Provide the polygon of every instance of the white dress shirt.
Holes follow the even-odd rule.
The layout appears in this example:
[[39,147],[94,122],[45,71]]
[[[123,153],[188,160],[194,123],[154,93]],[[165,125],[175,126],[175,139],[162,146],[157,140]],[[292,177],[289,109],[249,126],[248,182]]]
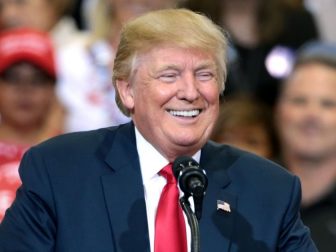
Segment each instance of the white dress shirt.
[[[166,179],[158,174],[161,169],[170,162],[158,152],[140,133],[135,126],[136,142],[140,163],[142,178],[144,189],[146,205],[147,215],[147,219],[149,235],[151,252],[154,252],[155,218],[157,209],[162,190],[166,184]],[[190,251],[190,241],[191,237],[190,230],[186,216],[184,214],[186,226],[187,234],[187,239],[188,251]],[[199,151],[192,157],[199,163],[201,151]],[[180,196],[183,196],[183,194],[180,189]],[[191,204],[192,209],[194,204]]]

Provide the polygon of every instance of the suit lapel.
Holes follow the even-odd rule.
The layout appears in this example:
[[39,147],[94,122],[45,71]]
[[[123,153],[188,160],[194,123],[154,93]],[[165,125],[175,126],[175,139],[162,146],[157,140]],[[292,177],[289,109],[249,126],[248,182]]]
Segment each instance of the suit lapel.
[[112,169],[111,173],[102,176],[102,182],[107,210],[108,210],[115,243],[114,246],[117,251],[129,252],[138,251],[149,251],[149,239],[143,186],[138,156],[136,149],[134,126],[130,123],[120,127],[115,134],[114,138],[108,140],[110,147],[106,149],[106,156],[105,161]]
[[217,148],[212,144],[208,142],[202,150],[200,165],[206,171],[209,182],[203,205],[203,215],[200,222],[201,242],[202,251],[210,251],[214,252],[218,251],[230,251],[233,230],[236,214],[237,196],[229,191],[229,186],[231,182],[227,171],[231,165],[235,162],[236,158],[228,153],[225,148]]
[[[121,252],[146,251],[150,251],[146,209],[142,179],[138,156],[136,148],[134,128],[133,124],[131,123],[119,127],[115,134],[111,134],[102,148],[105,158],[106,163],[111,167],[111,173],[102,176],[102,184],[105,196],[106,207],[109,214],[114,241],[115,251]],[[230,251],[231,239],[236,214],[237,196],[233,194],[229,191],[229,186],[231,182],[227,172],[228,168],[233,164],[237,157],[230,155],[225,148],[220,148],[208,143],[202,150],[200,165],[206,171],[209,181],[208,189],[203,202],[203,214],[200,222],[201,242],[201,251]],[[231,212],[217,209],[218,199],[228,204]]]

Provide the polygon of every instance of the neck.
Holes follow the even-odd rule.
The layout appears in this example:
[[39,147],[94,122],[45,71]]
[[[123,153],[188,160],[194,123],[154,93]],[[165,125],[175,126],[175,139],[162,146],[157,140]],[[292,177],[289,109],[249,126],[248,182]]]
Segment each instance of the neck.
[[29,145],[35,144],[39,142],[41,134],[42,128],[43,127],[29,127],[31,128],[17,126],[17,127],[10,126],[4,123],[0,123],[0,139],[4,141],[18,144]]
[[300,178],[302,186],[302,206],[308,206],[314,204],[322,198],[332,190],[335,185],[336,179],[336,154],[319,160],[315,159],[304,158],[293,155],[286,154],[288,155],[284,155],[284,160],[289,170],[295,174]]

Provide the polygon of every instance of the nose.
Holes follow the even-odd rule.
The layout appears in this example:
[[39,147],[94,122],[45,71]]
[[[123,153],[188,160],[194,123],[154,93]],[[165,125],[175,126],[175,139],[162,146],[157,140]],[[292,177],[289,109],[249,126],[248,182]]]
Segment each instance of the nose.
[[309,101],[303,109],[302,112],[302,118],[304,118],[304,120],[313,122],[316,121],[320,121],[320,117],[323,110],[320,103],[317,101]]
[[190,73],[183,76],[178,84],[178,88],[177,97],[178,99],[185,100],[191,102],[198,99],[199,95],[200,96],[198,83],[194,75]]

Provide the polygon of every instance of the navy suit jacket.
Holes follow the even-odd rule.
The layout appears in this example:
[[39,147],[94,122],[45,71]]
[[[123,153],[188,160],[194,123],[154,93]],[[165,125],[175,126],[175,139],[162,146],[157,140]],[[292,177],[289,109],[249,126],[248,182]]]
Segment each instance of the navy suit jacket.
[[[30,149],[23,158],[19,171],[23,184],[18,190],[16,200],[8,211],[0,227],[0,251],[41,252],[55,251],[66,252],[122,252],[149,251],[149,239],[143,186],[133,124],[129,123],[118,127],[79,133],[73,133],[57,137]],[[299,216],[300,194],[300,184],[297,178],[275,164],[251,154],[229,147],[209,142],[202,148],[200,164],[207,174],[209,183],[203,205],[203,214],[200,222],[201,252],[239,252],[300,251],[304,252],[317,251],[310,237],[309,231],[302,223]],[[231,213],[217,208],[217,200],[222,200],[230,205]]]

